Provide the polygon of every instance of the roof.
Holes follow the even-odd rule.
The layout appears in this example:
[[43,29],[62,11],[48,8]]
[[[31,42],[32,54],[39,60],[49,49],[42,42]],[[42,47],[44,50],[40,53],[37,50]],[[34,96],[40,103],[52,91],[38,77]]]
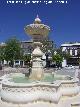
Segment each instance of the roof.
[[80,43],[76,42],[77,43],[68,43],[60,45],[63,47],[70,46],[80,46]]
[[28,41],[21,41],[21,43],[32,43],[34,41],[32,40]]
[[6,46],[6,45],[3,41],[1,44],[0,42],[0,46]]

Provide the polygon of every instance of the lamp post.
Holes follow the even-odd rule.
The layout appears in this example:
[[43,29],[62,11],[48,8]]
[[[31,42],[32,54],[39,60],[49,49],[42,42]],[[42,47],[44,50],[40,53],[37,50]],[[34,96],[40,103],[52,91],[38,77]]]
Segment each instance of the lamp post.
[[50,50],[48,50],[45,55],[46,55],[46,67],[50,67],[50,59],[49,58],[51,53]]

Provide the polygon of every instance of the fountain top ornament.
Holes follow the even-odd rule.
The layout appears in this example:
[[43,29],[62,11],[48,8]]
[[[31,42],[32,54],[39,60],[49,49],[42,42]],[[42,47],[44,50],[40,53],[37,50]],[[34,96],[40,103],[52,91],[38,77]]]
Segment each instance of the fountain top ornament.
[[40,17],[39,19],[38,13],[36,19],[35,17],[35,22],[33,23],[37,24],[40,24],[41,22]]
[[27,34],[31,36],[32,36],[33,40],[37,40],[36,39],[38,40],[44,38],[46,38],[48,35],[50,31],[50,27],[46,25],[41,23],[41,20],[38,15],[37,16],[34,21],[33,24],[31,24],[27,25],[24,29]]

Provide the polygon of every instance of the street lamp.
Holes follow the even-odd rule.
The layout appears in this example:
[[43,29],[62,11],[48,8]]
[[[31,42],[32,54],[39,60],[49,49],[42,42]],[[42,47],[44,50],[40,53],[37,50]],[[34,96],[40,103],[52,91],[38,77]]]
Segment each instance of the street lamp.
[[48,50],[45,55],[46,55],[46,67],[50,67],[50,59],[49,58],[51,53],[50,50]]

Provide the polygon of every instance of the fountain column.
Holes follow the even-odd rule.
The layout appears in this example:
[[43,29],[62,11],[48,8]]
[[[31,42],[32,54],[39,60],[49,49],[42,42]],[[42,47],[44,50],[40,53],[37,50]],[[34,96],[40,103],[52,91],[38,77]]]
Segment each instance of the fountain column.
[[33,45],[37,45],[33,47],[36,47],[32,53],[32,70],[30,71],[32,71],[30,75],[30,79],[41,80],[41,79],[43,76],[43,61],[41,60],[43,55],[43,53],[40,49],[40,45],[41,47],[42,45],[40,41],[45,40],[47,37],[49,33],[50,29],[50,27],[46,25],[42,24],[40,18],[39,19],[38,14],[33,24],[28,25],[25,27],[25,31],[28,35],[32,36],[33,40]]
[[30,79],[37,80],[41,80],[43,76],[43,60],[42,62],[41,58],[43,54],[43,53],[38,46],[37,46],[32,53],[32,68],[31,72]]

